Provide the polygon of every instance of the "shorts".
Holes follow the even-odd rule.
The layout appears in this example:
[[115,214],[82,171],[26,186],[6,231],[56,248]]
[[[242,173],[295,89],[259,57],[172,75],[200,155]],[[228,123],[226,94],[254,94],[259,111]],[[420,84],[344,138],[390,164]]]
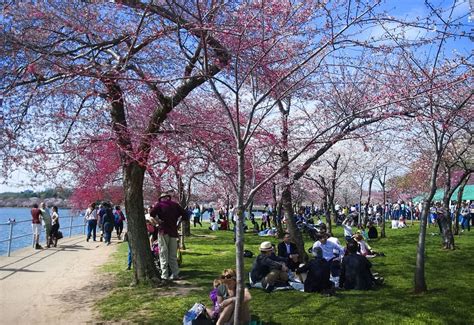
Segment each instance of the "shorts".
[[41,231],[41,224],[32,224],[32,229],[33,235],[39,235]]

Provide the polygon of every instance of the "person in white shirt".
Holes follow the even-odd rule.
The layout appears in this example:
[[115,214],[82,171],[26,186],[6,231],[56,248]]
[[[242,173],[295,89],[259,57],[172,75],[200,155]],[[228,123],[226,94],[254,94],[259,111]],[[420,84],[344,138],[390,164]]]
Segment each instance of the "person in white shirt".
[[322,234],[320,239],[313,244],[312,252],[315,257],[315,249],[316,247],[320,247],[322,249],[323,253],[323,258],[329,261],[333,260],[334,258],[338,256],[340,257],[344,256],[345,251],[343,247],[339,245],[332,241],[328,241],[329,236],[327,233],[323,233],[325,234]]
[[352,238],[353,234],[351,225],[353,221],[348,218],[347,218],[342,222],[342,226],[344,229],[344,236],[346,240],[347,241],[348,241]]
[[84,218],[84,219],[87,224],[87,234],[86,241],[89,241],[92,234],[93,241],[96,241],[96,232],[98,221],[98,214],[97,212],[95,203],[91,203],[85,213]]

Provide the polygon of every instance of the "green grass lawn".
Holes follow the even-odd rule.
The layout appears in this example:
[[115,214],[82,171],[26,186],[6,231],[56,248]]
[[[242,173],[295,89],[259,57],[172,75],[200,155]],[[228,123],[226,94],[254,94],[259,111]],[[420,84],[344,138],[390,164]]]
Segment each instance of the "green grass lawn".
[[[265,324],[314,324],[318,323],[341,324],[379,324],[383,323],[404,324],[474,324],[473,292],[474,278],[474,231],[456,238],[457,250],[445,251],[440,248],[440,236],[430,234],[438,228],[429,227],[427,235],[426,275],[429,292],[420,296],[412,293],[418,226],[408,228],[387,231],[388,238],[369,242],[375,250],[384,252],[386,256],[372,259],[373,271],[378,272],[385,278],[385,284],[376,291],[338,291],[335,297],[327,297],[295,291],[274,292],[269,294],[257,289],[252,289],[251,313],[253,318],[260,319]],[[175,285],[165,288],[153,288],[147,285],[129,286],[132,280],[130,271],[126,271],[127,243],[121,244],[111,263],[104,267],[104,271],[112,273],[117,280],[115,287],[107,297],[95,304],[101,318],[106,321],[129,321],[134,323],[181,324],[184,313],[196,302],[211,304],[208,296],[213,280],[225,268],[232,268],[235,264],[235,249],[232,232],[212,232],[206,229],[202,228],[192,228],[193,236],[186,239],[187,249],[184,253],[181,274],[190,284]],[[259,237],[253,234],[246,234],[246,248],[257,254],[259,243],[269,237]],[[253,259],[245,258],[245,270],[250,270]],[[342,230],[340,226],[334,230],[337,237],[342,238]],[[306,247],[310,247],[313,243],[307,240]]]

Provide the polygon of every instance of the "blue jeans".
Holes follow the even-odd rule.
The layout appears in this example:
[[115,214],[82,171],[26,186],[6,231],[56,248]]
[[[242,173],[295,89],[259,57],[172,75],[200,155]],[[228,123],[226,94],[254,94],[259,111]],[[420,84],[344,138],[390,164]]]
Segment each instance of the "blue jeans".
[[467,216],[463,216],[462,219],[461,223],[461,227],[464,231],[465,228],[467,228],[469,232],[470,230],[470,217],[468,214]]
[[131,249],[130,242],[128,242],[128,269],[130,269],[132,264],[132,254]]
[[87,225],[87,239],[90,239],[91,237],[91,232],[94,242],[96,239],[96,234],[97,220],[88,220]]

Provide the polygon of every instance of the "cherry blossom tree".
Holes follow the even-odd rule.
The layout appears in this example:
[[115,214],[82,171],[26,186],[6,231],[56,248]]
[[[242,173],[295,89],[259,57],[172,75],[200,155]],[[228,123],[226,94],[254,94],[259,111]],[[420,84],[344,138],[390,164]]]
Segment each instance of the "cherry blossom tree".
[[[136,280],[157,279],[157,273],[148,246],[145,227],[143,201],[143,184],[152,145],[169,113],[183,103],[190,93],[220,71],[228,62],[230,55],[207,27],[212,25],[221,7],[218,3],[187,3],[185,7],[180,1],[157,2],[121,1],[114,3],[89,4],[85,2],[48,1],[33,3],[21,3],[5,7],[3,11],[6,28],[3,37],[7,60],[2,66],[2,91],[5,96],[5,105],[10,109],[5,116],[6,135],[8,140],[3,148],[5,155],[3,166],[31,164],[39,171],[39,160],[45,160],[54,155],[79,160],[77,148],[86,147],[96,140],[97,133],[107,135],[115,145],[119,153],[125,204]],[[200,70],[195,61],[205,56],[207,64]]]

